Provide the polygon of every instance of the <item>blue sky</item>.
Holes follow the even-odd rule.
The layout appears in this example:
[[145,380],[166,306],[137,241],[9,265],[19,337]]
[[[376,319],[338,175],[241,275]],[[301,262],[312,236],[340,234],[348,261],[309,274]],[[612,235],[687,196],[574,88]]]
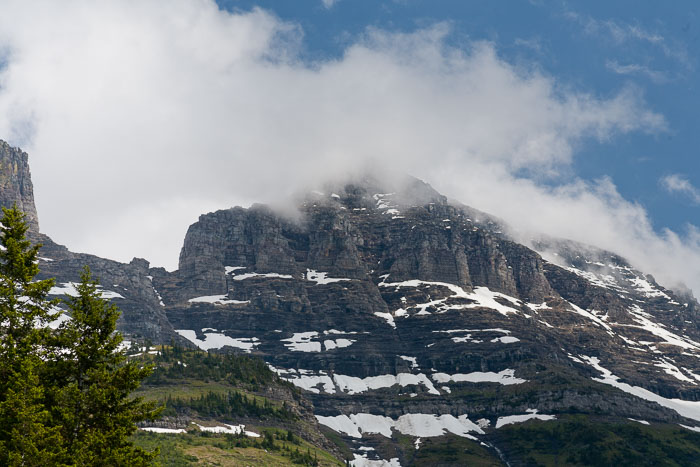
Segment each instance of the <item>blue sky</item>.
[[688,223],[700,224],[700,203],[686,192],[668,190],[660,180],[664,176],[678,174],[695,187],[700,187],[700,106],[698,49],[700,37],[700,6],[692,1],[654,2],[624,1],[501,1],[337,0],[326,7],[321,0],[279,1],[218,0],[220,7],[234,11],[260,7],[273,12],[281,18],[299,24],[304,32],[303,57],[310,62],[334,59],[342,56],[348,44],[371,27],[392,31],[410,32],[438,22],[448,22],[452,28],[448,41],[458,47],[462,41],[484,40],[492,42],[501,58],[526,68],[536,68],[554,77],[560,85],[605,97],[628,87],[643,96],[651,109],[662,114],[667,120],[668,129],[654,134],[630,133],[603,142],[587,141],[577,148],[570,176],[589,180],[610,176],[623,196],[646,207],[656,229],[684,230]]
[[619,253],[669,287],[685,284],[700,291],[700,170],[696,150],[700,146],[698,80],[698,9],[693,2],[432,1],[292,0],[113,0],[108,2],[33,0],[4,0],[0,5],[0,137],[28,151],[42,230],[71,249],[128,262],[134,255],[174,270],[186,230],[203,213],[256,202],[272,203],[285,214],[293,213],[290,193],[316,188],[329,180],[369,171],[382,178],[406,172],[423,179],[448,196],[505,219],[517,240],[527,243],[538,233],[577,240]]

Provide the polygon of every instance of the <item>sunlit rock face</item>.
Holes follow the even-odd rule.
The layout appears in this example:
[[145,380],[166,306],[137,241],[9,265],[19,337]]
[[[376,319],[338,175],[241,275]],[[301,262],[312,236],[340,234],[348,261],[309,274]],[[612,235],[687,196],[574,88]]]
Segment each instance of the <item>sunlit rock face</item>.
[[15,205],[25,213],[27,222],[32,232],[39,233],[39,226],[37,212],[35,207],[33,189],[28,161],[28,157],[27,153],[18,148],[12,147],[4,141],[0,140],[0,206],[9,208]]

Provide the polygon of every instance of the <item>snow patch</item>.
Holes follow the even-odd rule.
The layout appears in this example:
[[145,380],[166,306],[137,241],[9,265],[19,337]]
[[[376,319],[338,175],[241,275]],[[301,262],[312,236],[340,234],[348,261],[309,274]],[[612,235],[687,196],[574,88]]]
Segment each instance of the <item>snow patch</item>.
[[293,279],[293,276],[285,274],[271,273],[246,273],[238,275],[233,275],[233,280],[238,281],[244,280],[252,278],[272,278],[289,279]]
[[636,291],[642,294],[647,297],[651,298],[655,298],[660,297],[665,298],[668,300],[672,300],[668,295],[654,287],[648,280],[638,277],[632,279],[628,279],[633,285]]
[[186,429],[175,429],[155,427],[139,427],[140,430],[144,431],[157,433],[174,434],[181,434],[186,433]]
[[620,326],[636,327],[644,330],[664,340],[666,343],[687,349],[691,349],[700,350],[700,344],[686,337],[681,337],[669,331],[657,323],[651,322],[651,315],[645,312],[637,305],[633,305],[629,308],[629,312],[633,315],[633,319],[638,323],[638,326],[630,325],[622,325]]
[[53,313],[49,316],[54,320],[47,322],[45,325],[52,329],[57,329],[63,323],[71,320],[71,317],[63,310],[57,307],[53,307],[50,311]]
[[192,330],[174,330],[179,334],[203,350],[218,349],[228,346],[245,350],[246,353],[250,353],[253,348],[259,344],[259,339],[255,337],[247,338],[232,338],[221,333],[215,332],[203,332],[205,339],[201,340],[196,337],[196,331]]
[[599,318],[594,314],[586,310],[584,310],[572,303],[568,302],[569,305],[574,312],[582,316],[583,316],[592,321],[596,324],[604,328],[610,333],[613,333],[609,325]]
[[[417,288],[421,286],[440,286],[449,289],[453,294],[445,298],[431,301],[426,303],[414,305],[408,308],[416,308],[419,314],[429,314],[427,309],[432,307],[436,308],[438,313],[442,313],[453,310],[480,308],[486,308],[494,310],[506,316],[511,313],[518,313],[519,310],[502,304],[495,299],[498,298],[507,301],[516,306],[521,304],[520,300],[498,292],[494,292],[486,287],[477,287],[470,293],[458,286],[450,283],[415,280],[410,280],[401,282],[391,283],[386,282],[387,274],[378,285],[380,287],[394,287],[397,291],[403,287]],[[447,300],[455,298],[465,299],[476,303],[454,305],[446,304]]]
[[316,337],[317,337],[319,333],[315,331],[309,331],[311,332],[294,333],[291,338],[281,339],[282,342],[289,342],[284,346],[293,351],[310,352],[321,352],[321,342],[311,340]]
[[328,272],[319,272],[308,268],[305,277],[306,280],[314,282],[318,285],[327,284],[344,281],[350,281],[354,279],[346,278],[331,278],[327,277]]
[[467,374],[455,374],[451,375],[444,373],[435,373],[431,375],[432,379],[438,383],[459,382],[465,382],[478,383],[491,382],[506,385],[521,384],[528,381],[514,376],[515,370],[513,369],[505,369],[498,373],[490,372],[474,372]]
[[565,269],[576,274],[581,277],[587,280],[591,283],[597,286],[604,288],[619,288],[613,276],[607,275],[602,275],[596,274],[592,272],[586,271],[581,270],[574,267],[566,267]]
[[413,369],[419,368],[419,365],[417,363],[417,358],[408,356],[399,355],[399,359],[400,358],[411,363],[411,368],[415,368]]
[[697,385],[694,379],[692,379],[684,375],[677,367],[667,360],[662,358],[662,359],[654,364],[654,366],[662,368],[664,372],[672,376],[681,381],[686,382]]
[[[49,290],[48,295],[66,295],[76,297],[79,295],[77,288],[78,283],[72,282],[62,283],[62,286],[54,286]],[[118,298],[125,299],[122,295],[116,292],[109,290],[104,290],[98,286],[97,291],[103,299],[109,299]]]
[[378,312],[374,312],[374,315],[386,320],[388,324],[394,328],[396,328],[396,324],[395,323],[394,318],[391,313]]
[[474,439],[471,433],[485,434],[481,427],[469,420],[467,415],[462,415],[458,417],[451,415],[419,414],[421,413],[405,414],[395,420],[389,417],[369,414],[359,413],[360,414],[342,415],[328,417],[316,415],[318,422],[338,432],[356,438],[362,438],[363,434],[378,434],[390,438],[394,429],[402,434],[418,437],[438,437],[448,433],[452,433],[458,436]]
[[503,336],[501,337],[495,338],[490,341],[490,342],[494,343],[496,342],[500,342],[505,344],[518,342],[521,340],[517,338],[512,336]]
[[216,433],[232,434],[234,435],[243,434],[247,436],[257,438],[261,436],[257,433],[245,430],[245,425],[233,425],[225,424],[222,426],[216,426],[212,427],[204,426],[194,423],[201,431]]
[[639,420],[631,418],[627,418],[630,420],[644,425],[649,425],[651,424],[647,421],[643,420]]
[[496,427],[497,429],[509,424],[520,423],[533,419],[546,420],[553,420],[557,418],[553,415],[538,414],[538,409],[526,409],[527,414],[519,415],[513,415],[509,416],[499,417],[496,423]]
[[596,381],[613,386],[623,391],[649,401],[655,402],[662,406],[672,409],[682,416],[695,420],[700,421],[700,401],[688,401],[680,399],[668,399],[643,388],[634,386],[621,382],[618,377],[608,370],[601,366],[598,358],[580,355],[579,357],[602,374],[602,378],[591,378]]
[[342,339],[330,340],[324,340],[323,343],[325,350],[332,350],[338,348],[343,348],[348,347],[357,341],[351,339],[347,339],[341,338]]
[[[248,300],[244,300],[246,301],[227,299],[227,295],[213,295],[211,296],[202,296],[189,299],[188,300],[189,303],[207,303],[220,305],[235,304],[247,304],[251,302]],[[162,299],[161,302],[162,305]]]
[[352,395],[382,388],[388,388],[397,385],[404,387],[409,385],[424,386],[430,394],[439,395],[439,392],[425,374],[400,373],[396,375],[387,374],[362,378],[345,375],[334,374],[333,379],[340,391]]
[[372,460],[368,459],[366,454],[362,455],[357,454],[353,454],[354,458],[349,464],[353,467],[401,467],[401,465],[398,458],[391,458],[389,461],[381,459],[379,460]]

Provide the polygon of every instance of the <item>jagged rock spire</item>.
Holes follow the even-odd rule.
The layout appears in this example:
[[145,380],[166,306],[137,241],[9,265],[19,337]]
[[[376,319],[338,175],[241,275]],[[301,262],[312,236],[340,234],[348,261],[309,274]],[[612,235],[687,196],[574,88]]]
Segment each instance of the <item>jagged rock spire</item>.
[[28,154],[20,149],[11,146],[3,140],[0,140],[0,206],[6,207],[10,207],[15,204],[26,214],[26,220],[32,233],[39,233],[39,226],[38,217],[34,201],[33,188],[30,171],[28,163]]

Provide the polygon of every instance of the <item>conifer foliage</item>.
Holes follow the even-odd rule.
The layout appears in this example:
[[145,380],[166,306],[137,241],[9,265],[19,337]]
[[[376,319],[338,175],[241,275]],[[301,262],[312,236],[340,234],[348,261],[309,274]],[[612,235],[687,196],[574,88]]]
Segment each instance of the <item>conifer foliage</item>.
[[47,299],[54,280],[34,280],[39,271],[37,257],[40,245],[32,245],[26,237],[27,227],[22,213],[15,208],[4,209],[0,224],[0,465],[44,466],[61,465],[150,465],[156,455],[134,447],[129,438],[136,430],[136,422],[156,417],[159,411],[152,405],[129,395],[152,370],[129,361],[119,349],[122,338],[115,330],[119,312],[116,307],[103,300],[88,268],[84,269],[76,295],[65,302],[71,317],[54,330],[46,325],[60,314],[59,301]]
[[124,354],[118,350],[122,340],[121,334],[114,332],[120,312],[116,307],[103,300],[87,266],[81,276],[81,283],[76,286],[77,295],[69,298],[66,302],[71,319],[62,323],[58,330],[59,343],[64,351],[64,357],[58,361],[52,376],[57,386],[55,393],[54,417],[62,427],[61,433],[71,460],[78,465],[148,465],[153,455],[131,445],[129,438],[136,430],[135,422],[155,418],[159,411],[153,403],[145,403],[139,398],[128,397],[153,370],[149,367],[140,367],[137,362],[127,362]]
[[46,391],[38,378],[45,361],[42,357],[46,350],[47,332],[45,325],[51,318],[50,311],[55,304],[47,299],[53,280],[33,281],[39,271],[36,263],[39,245],[32,246],[26,238],[27,227],[23,220],[23,214],[16,209],[4,209],[4,215],[0,223],[0,465],[52,465],[58,460],[62,445],[57,427],[53,426],[43,402]]

